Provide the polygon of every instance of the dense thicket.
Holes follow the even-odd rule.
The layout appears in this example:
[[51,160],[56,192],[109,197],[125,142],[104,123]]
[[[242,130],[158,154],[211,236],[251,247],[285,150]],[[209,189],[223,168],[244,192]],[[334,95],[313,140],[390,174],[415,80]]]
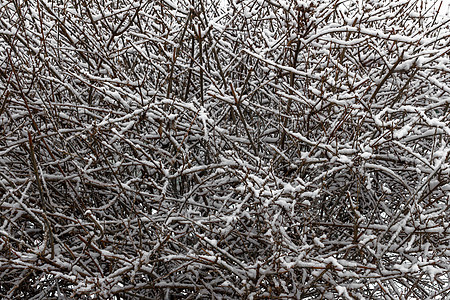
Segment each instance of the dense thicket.
[[2,298],[42,299],[89,298],[143,299],[168,298],[437,299],[450,297],[450,180],[449,147],[450,125],[450,21],[440,19],[418,1],[404,1],[164,0],[146,1],[114,0],[0,0],[0,294]]

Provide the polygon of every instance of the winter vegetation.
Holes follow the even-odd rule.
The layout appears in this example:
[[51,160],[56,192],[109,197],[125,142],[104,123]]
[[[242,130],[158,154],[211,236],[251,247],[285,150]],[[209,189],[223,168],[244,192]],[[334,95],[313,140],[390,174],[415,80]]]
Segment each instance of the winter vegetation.
[[10,299],[450,299],[450,19],[436,15],[424,1],[281,0],[0,0],[0,298]]

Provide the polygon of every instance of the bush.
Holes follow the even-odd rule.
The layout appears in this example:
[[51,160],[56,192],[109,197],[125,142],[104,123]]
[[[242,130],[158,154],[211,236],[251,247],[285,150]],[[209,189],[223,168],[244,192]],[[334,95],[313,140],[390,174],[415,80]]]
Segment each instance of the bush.
[[226,298],[379,299],[443,299],[449,297],[450,119],[449,21],[442,20],[414,1],[356,1],[210,0],[194,1],[68,0],[26,1],[0,1],[0,293],[3,298],[50,299],[72,297],[82,299]]

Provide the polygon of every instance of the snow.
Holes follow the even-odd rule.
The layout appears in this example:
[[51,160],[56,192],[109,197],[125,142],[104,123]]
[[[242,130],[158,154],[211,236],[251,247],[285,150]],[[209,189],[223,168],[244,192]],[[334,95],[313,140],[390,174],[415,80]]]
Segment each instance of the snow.
[[394,136],[395,138],[400,139],[407,135],[410,130],[411,130],[412,126],[409,124],[407,124],[399,130],[395,131]]
[[[110,298],[128,291],[149,299],[158,297],[158,289],[168,298],[177,294],[190,299],[199,293],[208,298],[300,298],[306,294],[313,298],[363,299],[365,295],[390,296],[406,295],[412,291],[400,281],[406,276],[414,277],[416,297],[431,299],[444,291],[449,257],[448,244],[449,144],[450,127],[448,109],[450,101],[448,42],[450,28],[430,11],[430,18],[410,1],[358,2],[265,1],[161,1],[121,3],[113,0],[100,5],[66,6],[44,1],[26,1],[17,6],[4,0],[0,6],[0,177],[0,248],[7,260],[0,260],[0,267],[9,270],[0,275],[0,281],[8,285],[9,277],[22,281],[26,268],[43,275],[32,280],[45,280],[47,289],[6,286],[12,297],[46,298],[50,295],[73,298],[88,296]],[[429,283],[438,279],[444,282],[442,286]]]

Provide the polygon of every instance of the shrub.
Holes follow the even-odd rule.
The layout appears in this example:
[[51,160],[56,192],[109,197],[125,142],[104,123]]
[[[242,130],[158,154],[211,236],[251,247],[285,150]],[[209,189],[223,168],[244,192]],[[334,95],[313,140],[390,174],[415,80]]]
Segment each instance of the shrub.
[[0,1],[0,294],[5,298],[92,298],[141,299],[168,298],[437,299],[449,296],[450,118],[449,21],[441,19],[414,1],[305,1],[261,0],[143,1],[63,0],[29,1]]

